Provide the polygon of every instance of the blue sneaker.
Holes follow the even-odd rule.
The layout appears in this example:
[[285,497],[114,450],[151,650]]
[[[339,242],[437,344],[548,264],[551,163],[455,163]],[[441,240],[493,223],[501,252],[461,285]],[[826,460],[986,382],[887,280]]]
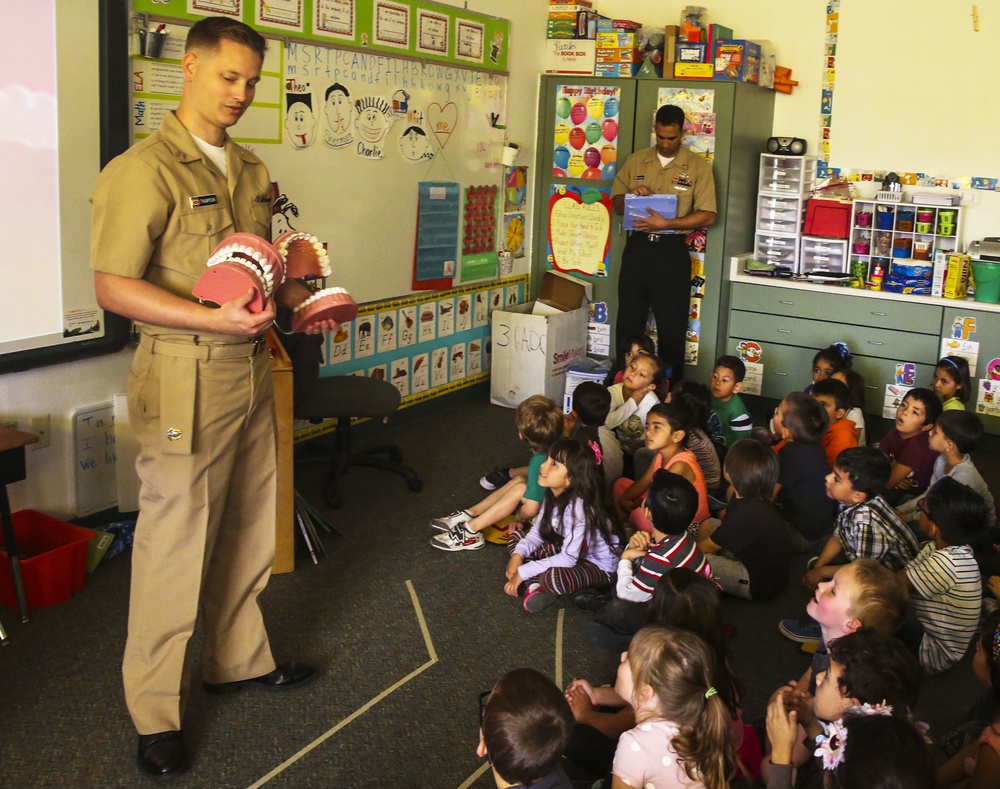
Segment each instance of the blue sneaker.
[[821,629],[819,623],[807,615],[800,618],[793,618],[781,620],[779,624],[779,630],[782,635],[791,640],[796,642],[803,643],[811,641],[819,641],[822,637]]

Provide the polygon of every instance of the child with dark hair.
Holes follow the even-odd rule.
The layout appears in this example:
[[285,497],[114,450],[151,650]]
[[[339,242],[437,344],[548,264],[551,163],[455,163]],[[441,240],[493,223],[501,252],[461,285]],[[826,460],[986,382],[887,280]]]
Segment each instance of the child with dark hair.
[[981,496],[970,488],[946,476],[932,486],[920,503],[920,528],[931,540],[898,575],[911,594],[911,621],[901,636],[917,653],[924,671],[930,674],[944,671],[963,657],[978,625],[982,599],[982,580],[970,543],[987,529],[986,506]]
[[710,433],[713,440],[724,449],[740,438],[749,437],[753,429],[752,420],[739,394],[743,387],[746,371],[745,364],[737,357],[730,355],[723,355],[716,360],[709,386],[712,398],[709,422]]
[[633,359],[637,356],[643,354],[655,357],[656,353],[655,344],[650,336],[646,334],[635,334],[627,337],[621,344],[622,351],[621,356],[621,367],[615,375],[612,383],[617,384],[622,382],[626,370]]
[[1000,681],[1000,612],[994,612],[985,618],[979,636],[976,640],[976,649],[972,664],[976,678],[989,689],[970,711],[960,731],[972,731],[974,739],[963,747],[938,769],[936,774],[937,786],[958,789],[974,789],[978,787],[995,787],[1000,785]]
[[430,538],[431,547],[447,551],[476,550],[486,545],[482,531],[510,515],[530,520],[537,514],[545,493],[538,481],[540,469],[546,458],[548,450],[562,434],[564,427],[562,411],[556,403],[541,395],[533,395],[521,402],[516,409],[516,423],[519,437],[527,444],[533,454],[523,476],[510,474],[503,470],[506,481],[477,504],[431,521],[431,527],[443,532]]
[[574,596],[574,603],[583,610],[598,614],[596,621],[621,635],[631,636],[640,629],[646,617],[646,605],[663,578],[675,569],[686,568],[710,577],[711,568],[688,530],[697,511],[698,494],[693,485],[683,477],[662,469],[654,473],[643,504],[643,518],[651,524],[652,533],[638,529],[631,538],[619,561],[615,600],[608,602],[605,598],[585,593]]
[[608,387],[612,397],[612,402],[605,426],[614,432],[624,454],[630,458],[642,444],[645,418],[651,408],[659,402],[656,392],[656,387],[662,380],[664,366],[662,361],[657,357],[645,354],[638,354],[627,364],[622,382]]
[[[920,666],[915,658],[898,639],[866,626],[834,640],[829,646],[829,669],[817,673],[815,695],[799,691],[792,682],[774,693],[769,704],[768,721],[794,714],[800,728],[792,754],[782,752],[782,743],[771,742],[772,756],[769,768],[769,786],[780,785],[779,774],[783,768],[788,771],[793,763],[800,764],[808,760],[809,751],[800,747],[803,736],[814,739],[823,733],[822,722],[838,721],[853,707],[865,705],[888,705],[896,715],[907,717],[912,713],[918,698],[921,678]],[[767,733],[773,734],[770,725]]]
[[[853,707],[840,720],[821,725],[825,733],[817,738],[816,756],[820,758],[823,769],[823,786],[828,789],[935,789],[933,762],[928,744],[914,723],[885,706],[876,704]],[[768,731],[776,746],[771,758],[774,765],[788,764],[797,735],[796,713],[786,713],[775,703],[768,710]],[[792,787],[791,770],[771,770],[768,789],[783,789]]]
[[862,375],[853,369],[844,369],[833,373],[830,377],[843,383],[848,387],[849,397],[845,418],[853,422],[858,432],[858,446],[867,446],[867,437],[864,411],[866,395],[865,386],[865,381]]
[[[976,447],[984,432],[982,423],[975,414],[961,410],[943,411],[930,432],[928,442],[931,450],[938,454],[930,482],[932,486],[944,477],[950,477],[971,488],[983,498],[988,509],[988,526],[996,525],[996,517],[994,499],[986,483],[968,454]],[[919,504],[921,496],[901,504],[897,509],[897,514],[915,528],[918,524],[920,515]]]
[[545,490],[544,504],[529,531],[522,525],[512,533],[508,542],[510,557],[505,570],[506,582],[504,590],[507,595],[517,598],[521,585],[526,584],[523,606],[531,614],[550,606],[561,594],[570,594],[582,588],[607,589],[611,587],[623,540],[595,453],[574,439],[565,438],[554,442],[539,473],[539,483]]
[[849,391],[847,385],[833,377],[816,382],[813,386],[811,395],[823,405],[827,412],[829,425],[821,440],[827,459],[828,465],[831,470],[837,457],[843,450],[858,446],[858,432],[853,422],[845,418],[849,401]]
[[971,395],[971,388],[970,371],[968,362],[964,357],[950,355],[939,360],[935,367],[932,389],[942,402],[943,411],[963,410]]
[[708,424],[711,412],[711,395],[708,387],[703,384],[687,380],[681,380],[673,385],[664,402],[678,404],[687,410],[690,416],[690,421],[687,436],[687,447],[693,452],[702,471],[709,491],[716,491],[722,481],[722,469],[716,448],[708,434]]
[[612,399],[609,390],[598,382],[584,381],[574,387],[572,395],[572,410],[564,419],[564,433],[566,437],[573,437],[585,444],[596,447],[601,456],[600,460],[606,483],[609,487],[621,476],[623,468],[622,452],[617,440],[613,434],[605,425],[611,406]]
[[828,423],[826,410],[819,401],[801,392],[792,392],[781,401],[776,412],[775,424],[785,444],[778,449],[779,474],[773,500],[789,524],[793,551],[804,552],[817,545],[830,532],[835,512],[835,504],[825,497],[824,481],[829,469],[825,453],[820,443]]
[[533,668],[520,668],[503,675],[489,694],[484,704],[480,699],[480,739],[476,754],[489,759],[497,789],[531,787],[538,789],[570,789],[572,785],[559,763],[572,733],[573,715],[561,691],[551,680]]
[[931,390],[922,388],[913,388],[906,394],[896,412],[895,424],[878,444],[879,449],[892,461],[893,466],[887,486],[889,503],[900,504],[904,496],[919,495],[929,486],[936,456],[929,446],[929,433],[942,411],[941,402]]
[[649,532],[652,527],[643,515],[641,503],[654,474],[661,468],[680,475],[693,484],[698,493],[698,508],[693,522],[699,523],[709,516],[707,487],[701,468],[692,452],[686,448],[686,439],[690,416],[686,410],[677,404],[660,403],[651,408],[646,420],[646,447],[656,453],[646,472],[636,482],[624,477],[615,484],[613,491],[619,513],[623,518],[627,517],[633,528]]
[[806,394],[811,394],[812,386],[819,381],[828,379],[835,373],[851,368],[853,364],[853,358],[846,343],[839,341],[817,352],[814,357],[812,367],[812,382],[804,390]]
[[839,567],[861,557],[873,559],[897,573],[916,557],[920,548],[912,532],[880,494],[890,470],[887,459],[874,447],[858,447],[843,451],[826,480],[826,495],[841,506],[834,530],[821,551],[813,567],[804,576],[803,585],[812,590],[820,581],[832,577]]
[[778,458],[770,448],[753,439],[740,439],[728,450],[725,463],[725,478],[735,490],[720,524],[712,518],[704,522],[699,532],[698,545],[702,552],[713,555],[711,561],[713,576],[725,593],[757,602],[769,600],[780,594],[786,586],[791,558],[789,527],[770,499],[778,478]]

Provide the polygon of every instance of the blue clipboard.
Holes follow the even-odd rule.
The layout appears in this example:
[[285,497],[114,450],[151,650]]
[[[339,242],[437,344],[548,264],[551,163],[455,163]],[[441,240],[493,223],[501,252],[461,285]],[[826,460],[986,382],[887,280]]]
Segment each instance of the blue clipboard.
[[[645,196],[626,194],[625,198],[624,211],[624,229],[633,230],[633,223],[637,219],[649,216],[647,209],[651,208],[666,218],[671,219],[676,218],[677,212],[677,194],[656,194]],[[674,230],[654,231],[661,234],[673,234]]]

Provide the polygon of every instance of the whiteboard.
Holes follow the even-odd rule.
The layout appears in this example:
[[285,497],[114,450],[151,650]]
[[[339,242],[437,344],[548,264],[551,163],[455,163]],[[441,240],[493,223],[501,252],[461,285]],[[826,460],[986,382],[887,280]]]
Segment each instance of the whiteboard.
[[989,70],[990,59],[1000,48],[1000,8],[994,3],[978,3],[979,31],[973,30],[972,5],[942,3],[937,0],[883,0],[879,2],[844,0],[840,4],[832,112],[831,167],[962,176],[1000,177],[1000,106]]
[[[506,75],[298,41],[271,39],[254,104],[229,134],[262,158],[277,185],[278,201],[272,235],[293,229],[310,233],[327,244],[333,273],[325,285],[344,287],[360,304],[412,294],[419,186],[427,182],[459,184],[463,195],[476,187],[491,186],[502,196],[500,155],[505,132]],[[180,95],[179,60],[188,28],[173,23],[162,60],[133,59],[133,72],[141,75],[142,90],[133,92],[133,134],[137,139],[154,131],[165,112],[175,107]],[[455,252],[454,284],[473,281],[462,272],[477,271],[477,279],[496,278],[496,253],[463,256],[462,234]],[[463,227],[482,217],[471,217],[464,203],[459,207]],[[483,259],[492,259],[492,268],[484,271]],[[502,207],[496,204],[493,225]]]

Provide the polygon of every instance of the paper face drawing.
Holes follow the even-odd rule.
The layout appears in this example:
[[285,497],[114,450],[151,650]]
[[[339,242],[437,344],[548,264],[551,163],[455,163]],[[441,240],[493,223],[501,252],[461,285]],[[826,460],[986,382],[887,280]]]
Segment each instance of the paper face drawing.
[[311,93],[286,93],[286,104],[285,127],[289,141],[296,148],[306,148],[314,141],[316,118],[313,110]]
[[432,160],[435,154],[430,148],[429,141],[425,131],[420,126],[412,125],[405,129],[399,140],[400,151],[405,160],[412,163]]
[[352,143],[354,139],[351,129],[351,123],[354,111],[348,89],[339,83],[335,83],[326,90],[324,108],[325,127],[324,132],[324,141],[327,145],[337,148],[346,146]]
[[373,96],[368,96],[355,101],[355,108],[358,114],[354,124],[358,139],[358,154],[368,158],[383,158],[383,145],[386,135],[395,118],[391,104],[384,99]]

